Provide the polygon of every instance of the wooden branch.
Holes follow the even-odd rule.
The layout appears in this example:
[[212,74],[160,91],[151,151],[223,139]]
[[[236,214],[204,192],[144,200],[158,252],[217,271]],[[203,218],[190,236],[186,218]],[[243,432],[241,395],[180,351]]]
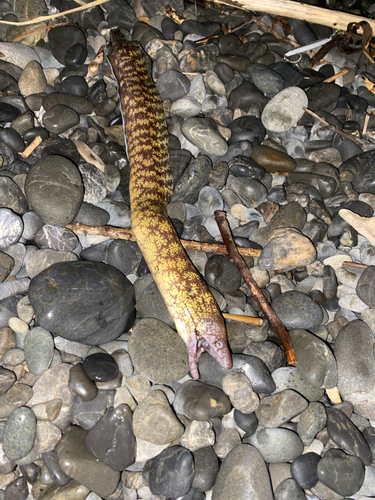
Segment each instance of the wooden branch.
[[215,219],[217,223],[224,242],[231,260],[236,266],[240,272],[251,292],[253,296],[265,315],[271,326],[278,335],[286,354],[287,360],[289,364],[295,364],[297,363],[293,346],[289,335],[285,327],[278,317],[273,309],[264,296],[254,279],[249,269],[239,253],[233,240],[228,223],[226,219],[225,212],[219,211],[215,211]]
[[323,79],[323,83],[331,83],[333,81],[346,74],[348,71],[349,70],[345,69],[336,74],[324,80]]
[[0,20],[0,24],[5,24],[15,26],[24,26],[29,25],[36,24],[43,21],[52,20],[56,18],[60,17],[76,12],[89,9],[96,6],[107,2],[111,0],[96,0],[88,4],[85,4],[79,7],[71,9],[51,15],[41,16],[34,19],[25,21],[19,22],[8,21]]
[[347,209],[341,209],[338,214],[360,234],[366,237],[371,244],[375,246],[375,217],[363,217]]
[[[135,238],[132,233],[131,229],[127,229],[110,226],[90,226],[82,224],[68,224],[66,227],[77,235],[81,234],[88,235],[96,235],[105,236],[112,239],[121,239],[135,241]],[[225,246],[221,244],[204,243],[196,241],[185,240],[181,239],[181,243],[185,249],[195,250],[203,252],[211,252],[213,253],[228,254]],[[242,256],[246,256],[259,257],[262,250],[250,248],[240,248],[239,251]]]
[[347,261],[343,261],[341,265],[344,267],[350,267],[362,269],[366,269],[368,266],[364,264],[355,262]]
[[228,319],[246,323],[258,325],[262,325],[264,321],[260,318],[245,315],[241,315],[229,313],[222,313],[222,316],[226,319]]
[[[341,136],[346,139],[350,140],[353,142],[362,149],[363,149],[363,145],[358,141],[350,135],[335,127],[336,132]],[[314,112],[303,106],[304,111],[306,112],[315,118],[323,124],[327,126],[329,125],[329,123],[323,119],[317,114]]]
[[375,20],[359,16],[337,11],[314,6],[289,0],[214,0],[214,4],[223,4],[249,11],[255,11],[288,17],[322,25],[337,29],[346,29],[348,24],[352,22],[357,23],[364,20],[367,21],[375,33]]

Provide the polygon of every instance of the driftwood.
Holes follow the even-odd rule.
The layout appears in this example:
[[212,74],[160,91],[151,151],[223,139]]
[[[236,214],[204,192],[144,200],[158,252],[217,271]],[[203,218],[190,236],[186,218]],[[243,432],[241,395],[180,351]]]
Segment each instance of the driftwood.
[[360,234],[366,237],[371,244],[375,246],[375,217],[363,217],[347,209],[341,209],[338,214]]
[[339,29],[346,30],[348,24],[353,22],[358,23],[364,20],[367,21],[375,33],[375,20],[341,12],[322,8],[289,0],[214,0],[214,4],[223,4],[249,11],[254,11],[261,12],[288,17],[322,25],[328,26],[334,29]]

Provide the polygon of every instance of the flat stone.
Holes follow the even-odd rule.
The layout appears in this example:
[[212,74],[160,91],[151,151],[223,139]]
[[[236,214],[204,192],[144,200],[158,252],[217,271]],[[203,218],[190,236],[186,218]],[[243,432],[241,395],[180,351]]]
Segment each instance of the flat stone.
[[226,414],[231,410],[231,406],[229,398],[219,388],[203,384],[200,382],[190,380],[180,386],[176,393],[173,405],[176,413],[183,414],[194,420],[205,421],[218,416],[222,416]]
[[343,451],[335,449],[330,449],[326,454],[319,462],[317,471],[319,480],[338,494],[345,496],[350,496],[356,493],[360,488],[364,482],[365,472],[364,466],[361,460],[357,457],[345,454]]
[[172,446],[163,451],[155,458],[151,462],[147,471],[149,487],[152,493],[156,495],[162,495],[168,497],[179,497],[185,495],[191,487],[194,476],[194,465],[192,453],[186,449],[180,446]]
[[3,450],[6,457],[10,460],[17,460],[27,455],[31,450],[34,444],[36,433],[36,419],[32,410],[27,407],[23,406],[14,410],[12,414],[9,417],[5,426],[3,438]]
[[[134,412],[133,427],[135,436],[155,444],[167,444],[172,442],[181,437],[184,431],[182,424],[176,417],[170,406],[166,396],[162,391],[156,390],[150,393],[146,398],[141,401]],[[157,426],[154,425],[155,422],[159,422]]]
[[337,363],[338,373],[338,382],[337,386],[342,397],[349,400],[353,403],[355,411],[361,415],[372,420],[375,420],[375,399],[373,393],[373,388],[375,384],[374,356],[373,354],[374,336],[367,324],[359,320],[355,320],[350,322],[340,330],[337,336],[335,344],[334,352]]
[[261,399],[259,408],[256,411],[256,415],[261,426],[269,428],[279,427],[303,412],[308,406],[307,400],[292,390],[288,389],[272,395],[266,396]]
[[47,370],[52,361],[54,350],[54,344],[52,336],[48,331],[40,327],[35,327],[28,332],[25,338],[24,349],[26,362],[30,372],[36,375],[41,375]]
[[[310,297],[304,293],[292,290],[282,293],[272,302],[272,306],[277,315],[284,324],[286,328],[301,328],[303,327],[307,329],[317,328],[321,323],[323,319],[323,312],[320,306]],[[297,340],[303,337],[302,333],[296,333]]]
[[317,433],[325,427],[327,419],[326,412],[325,408],[323,404],[319,402],[310,402],[308,408],[300,414],[300,417],[297,426],[297,432],[305,446],[309,446],[312,442]]
[[246,444],[241,444],[234,448],[226,457],[219,472],[213,491],[212,500],[220,500],[224,498],[227,500],[242,500],[245,498],[250,498],[256,500],[272,500],[273,498],[271,486],[267,468],[261,455],[257,449],[250,445]]
[[257,448],[267,463],[281,463],[293,460],[302,454],[303,449],[303,445],[298,435],[289,429],[281,428],[264,428],[255,433],[254,435],[245,439],[250,443]]
[[133,287],[123,274],[111,266],[101,263],[85,261],[65,262],[54,264],[34,277],[30,286],[29,297],[35,312],[38,324],[47,330],[68,339],[92,345],[108,342],[117,338],[120,334],[129,329],[133,322],[135,316]]
[[300,87],[288,87],[275,95],[263,110],[261,119],[263,124],[267,130],[278,133],[283,132],[291,128],[302,117],[305,112],[303,107],[308,107],[308,98],[305,92]]
[[[128,346],[129,353],[135,368],[153,382],[166,383],[179,380],[185,376],[189,372],[188,355],[185,343],[177,333],[164,323],[156,319],[150,318],[144,318],[136,324],[132,331]],[[160,364],[160,359],[165,360]]]
[[270,235],[267,244],[263,249],[258,261],[258,266],[262,269],[278,269],[284,271],[288,271],[297,267],[307,266],[315,261],[316,257],[316,251],[314,245],[310,240],[297,230],[292,228],[281,228],[273,230]]
[[337,383],[337,368],[336,361],[332,352],[326,343],[317,336],[302,329],[294,329],[289,332],[291,337],[297,360],[297,369],[306,381],[315,387],[326,388],[330,389],[336,387]]
[[76,426],[71,426],[65,433],[61,441],[56,449],[59,459],[59,463],[64,472],[70,477],[102,497],[106,497],[112,494],[116,490],[120,477],[120,473],[112,469],[105,464],[96,460],[85,448],[85,439],[87,434],[85,430]]
[[292,389],[304,396],[307,400],[312,401],[318,401],[322,397],[324,393],[324,389],[317,388],[308,383],[300,374],[295,366],[289,366],[276,369],[272,374],[272,378],[274,379],[276,386],[275,393],[279,392],[286,389]]
[[26,197],[33,210],[47,223],[63,226],[72,222],[83,200],[83,186],[80,174],[77,168],[71,161],[64,157],[55,155],[51,155],[36,162],[30,170],[27,176],[25,186]]
[[327,429],[329,437],[343,450],[350,455],[358,456],[366,466],[371,465],[372,461],[372,454],[369,446],[359,429],[353,424],[343,411],[335,408],[327,408]]
[[85,438],[85,445],[88,451],[96,458],[114,470],[118,471],[122,471],[134,463],[136,442],[133,432],[132,425],[132,414],[130,409],[127,405],[123,404],[115,408],[111,407],[96,425],[90,429]]

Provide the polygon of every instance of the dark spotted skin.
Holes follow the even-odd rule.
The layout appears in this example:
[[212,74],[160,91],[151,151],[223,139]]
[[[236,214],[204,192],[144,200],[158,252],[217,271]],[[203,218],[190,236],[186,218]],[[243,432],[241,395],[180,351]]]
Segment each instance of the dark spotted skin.
[[201,352],[207,351],[228,369],[232,366],[231,356],[227,344],[224,320],[210,291],[188,258],[166,213],[166,208],[173,191],[173,180],[169,166],[168,143],[168,135],[162,103],[156,87],[148,73],[144,53],[137,42],[128,42],[114,33],[115,41],[108,57],[118,84],[128,149],[128,155],[131,167],[130,190],[132,229],[134,235],[177,328],[179,334],[188,346],[190,371],[194,378],[199,378],[197,363]]

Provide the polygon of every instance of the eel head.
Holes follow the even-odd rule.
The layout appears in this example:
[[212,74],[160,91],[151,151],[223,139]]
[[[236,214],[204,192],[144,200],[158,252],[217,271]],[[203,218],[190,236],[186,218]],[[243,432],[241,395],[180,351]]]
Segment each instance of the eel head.
[[195,328],[195,330],[190,333],[188,344],[189,366],[191,375],[195,379],[199,379],[198,362],[202,352],[206,351],[224,368],[228,370],[232,368],[232,359],[227,342],[225,326],[221,315],[218,319],[202,321],[200,325]]

